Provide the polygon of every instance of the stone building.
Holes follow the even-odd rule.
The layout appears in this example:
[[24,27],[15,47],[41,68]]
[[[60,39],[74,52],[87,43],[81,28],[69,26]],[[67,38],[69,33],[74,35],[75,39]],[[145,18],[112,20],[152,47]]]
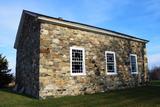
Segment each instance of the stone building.
[[76,95],[89,93],[104,92],[108,90],[128,88],[138,86],[145,85],[148,80],[147,62],[146,51],[146,46],[147,40],[142,39],[125,34],[109,30],[75,22],[65,20],[61,18],[55,18],[24,10],[21,19],[18,30],[14,47],[17,51],[16,68],[16,90],[22,92],[37,98],[45,98],[48,96],[52,96],[57,97],[69,95]]

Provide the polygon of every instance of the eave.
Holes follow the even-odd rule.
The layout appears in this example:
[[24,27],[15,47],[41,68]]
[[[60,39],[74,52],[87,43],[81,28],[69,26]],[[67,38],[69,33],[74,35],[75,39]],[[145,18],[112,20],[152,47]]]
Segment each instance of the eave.
[[146,43],[150,41],[143,39],[137,37],[122,33],[106,29],[93,26],[89,25],[76,22],[66,20],[58,18],[56,18],[40,14],[24,10],[23,11],[20,22],[17,33],[15,42],[14,47],[16,50],[17,48],[21,32],[23,25],[25,15],[30,15],[36,18],[40,21],[47,22],[59,25],[71,27],[77,29],[79,29],[87,31],[99,33],[109,35],[116,37],[123,38],[136,41]]

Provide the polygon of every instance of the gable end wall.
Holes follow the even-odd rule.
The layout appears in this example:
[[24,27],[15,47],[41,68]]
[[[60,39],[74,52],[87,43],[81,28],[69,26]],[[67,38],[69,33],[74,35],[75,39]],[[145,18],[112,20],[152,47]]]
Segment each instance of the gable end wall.
[[38,98],[39,96],[39,42],[40,40],[39,35],[40,28],[39,30],[40,24],[36,21],[35,17],[33,17],[29,15],[25,15],[24,20],[23,26],[21,31],[20,36],[19,43],[17,49],[16,67],[16,81],[17,89],[16,89],[18,92],[27,94]]

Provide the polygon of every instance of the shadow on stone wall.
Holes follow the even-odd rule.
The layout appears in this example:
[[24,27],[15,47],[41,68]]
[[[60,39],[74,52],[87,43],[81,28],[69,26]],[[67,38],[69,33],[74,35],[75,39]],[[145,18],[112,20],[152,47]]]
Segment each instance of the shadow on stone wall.
[[33,96],[37,98],[39,97],[39,65],[40,47],[40,23],[35,19],[36,18],[29,15],[25,15],[27,16],[24,16],[24,20],[19,43],[17,49],[16,69],[16,85],[14,89],[13,90],[19,93],[24,93]]

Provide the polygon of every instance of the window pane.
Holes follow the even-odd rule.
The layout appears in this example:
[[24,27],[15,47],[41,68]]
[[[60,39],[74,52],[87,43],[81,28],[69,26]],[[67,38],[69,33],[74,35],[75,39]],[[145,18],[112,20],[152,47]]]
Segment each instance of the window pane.
[[72,60],[82,61],[83,60],[82,57],[83,59],[82,50],[72,50]]
[[136,57],[135,56],[131,56],[131,62],[136,62]]
[[83,69],[82,62],[72,62],[72,72],[75,73],[82,73],[83,71]]
[[107,54],[107,62],[114,62],[114,54],[108,53]]
[[114,72],[114,63],[111,63],[107,64],[108,73],[109,72]]
[[131,66],[132,64],[132,72],[136,72],[136,63],[132,63]]

